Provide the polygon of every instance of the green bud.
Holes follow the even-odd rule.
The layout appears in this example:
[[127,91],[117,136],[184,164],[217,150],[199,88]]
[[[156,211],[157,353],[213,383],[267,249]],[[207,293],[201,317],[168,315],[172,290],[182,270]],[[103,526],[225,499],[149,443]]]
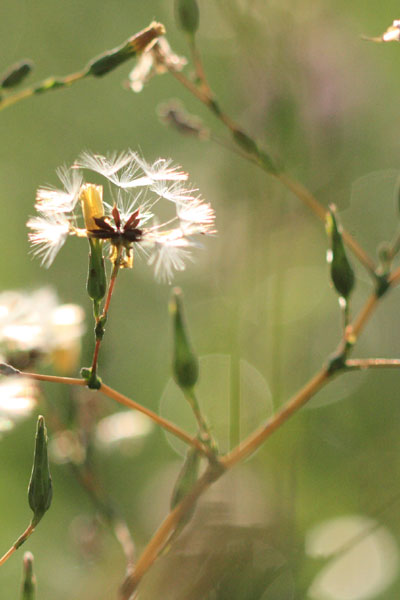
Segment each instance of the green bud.
[[100,303],[104,297],[107,289],[107,282],[102,247],[103,245],[101,240],[93,239],[89,239],[90,252],[89,255],[89,263],[87,281],[87,291],[90,298],[95,302]]
[[175,288],[173,292],[173,296],[170,303],[170,310],[173,320],[174,347],[173,366],[173,374],[176,382],[182,389],[192,389],[197,382],[199,371],[198,360],[191,346],[184,320],[181,289]]
[[0,78],[0,87],[5,88],[11,88],[16,86],[20,84],[27,76],[32,71],[33,67],[33,63],[29,60],[23,60],[11,66]]
[[35,600],[36,579],[33,572],[33,556],[31,552],[27,552],[24,554],[23,565],[23,579],[21,591],[21,600]]
[[190,492],[198,478],[200,462],[200,456],[198,452],[195,448],[188,448],[184,462],[180,471],[172,493],[170,506],[171,510]]
[[175,5],[175,9],[176,19],[178,27],[187,33],[194,35],[198,29],[200,16],[197,0],[176,0]]
[[49,468],[47,442],[47,433],[43,416],[38,416],[33,466],[28,491],[28,498],[30,507],[33,512],[32,525],[35,527],[49,508],[51,504],[52,496],[52,481]]
[[88,63],[86,70],[86,75],[90,75],[98,77],[105,75],[119,66],[129,59],[138,55],[145,51],[154,40],[165,34],[165,28],[161,23],[153,22],[150,26],[136,34],[117,47],[100,55]]
[[326,224],[327,232],[331,239],[331,251],[328,260],[331,265],[331,279],[338,294],[347,300],[351,293],[355,283],[355,278],[353,270],[347,256],[342,238],[340,226],[335,215],[336,209],[332,204],[326,219]]
[[96,372],[91,369],[93,368],[82,368],[80,372],[83,379],[87,380],[87,385],[89,389],[95,390],[99,390],[101,388],[102,382],[101,377],[97,376]]
[[233,137],[236,143],[246,152],[253,155],[258,156],[258,148],[256,144],[253,139],[249,137],[246,133],[236,128],[233,133]]

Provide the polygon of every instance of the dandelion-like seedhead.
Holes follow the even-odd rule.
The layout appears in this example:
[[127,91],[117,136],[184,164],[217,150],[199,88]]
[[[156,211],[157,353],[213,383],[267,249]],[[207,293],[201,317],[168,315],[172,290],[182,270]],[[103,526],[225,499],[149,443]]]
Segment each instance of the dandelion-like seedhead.
[[[41,188],[37,191],[35,207],[39,215],[29,219],[27,225],[30,230],[29,237],[34,254],[40,256],[44,265],[49,268],[60,249],[70,235],[98,240],[109,245],[109,256],[114,265],[118,260],[121,267],[132,267],[135,250],[142,250],[155,270],[156,278],[169,282],[175,270],[183,270],[192,248],[200,246],[195,236],[214,233],[214,210],[198,195],[198,190],[187,185],[188,175],[169,160],[159,159],[151,165],[135,152],[128,151],[123,153],[106,156],[83,153],[71,168],[59,168],[57,173],[63,185],[63,190],[50,187]],[[92,171],[107,179],[111,190],[109,201],[103,201],[103,187],[84,181],[82,170]],[[164,199],[172,214],[167,220],[162,220],[156,216],[156,207]]]

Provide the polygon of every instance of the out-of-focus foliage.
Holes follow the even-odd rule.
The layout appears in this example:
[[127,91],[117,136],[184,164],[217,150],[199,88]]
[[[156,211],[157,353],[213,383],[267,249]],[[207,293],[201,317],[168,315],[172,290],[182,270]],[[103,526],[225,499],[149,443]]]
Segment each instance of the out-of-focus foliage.
[[[100,153],[139,148],[150,161],[168,155],[181,164],[216,210],[218,234],[174,282],[183,289],[192,342],[199,356],[218,354],[230,357],[207,383],[207,407],[215,406],[215,432],[228,427],[229,416],[218,411],[219,391],[225,387],[236,400],[256,381],[267,382],[275,410],[299,388],[338,344],[342,319],[325,260],[328,243],[322,224],[276,181],[221,146],[177,133],[158,121],[158,106],[175,97],[220,137],[230,138],[220,124],[168,74],[152,79],[138,95],[127,89],[129,62],[103,78],[81,81],[67,89],[36,96],[0,113],[2,138],[0,169],[1,291],[54,286],[63,302],[83,305],[90,320],[92,307],[86,293],[87,241],[65,246],[48,272],[29,256],[25,222],[32,214],[36,188],[46,182],[56,186],[55,168],[70,163],[85,149]],[[400,491],[398,371],[347,374],[335,380],[243,466],[224,478],[207,494],[170,553],[165,554],[143,582],[143,598],[274,599],[303,597],[311,584],[313,597],[335,593],[337,598],[392,600],[399,596],[398,547],[400,540],[400,518],[396,500]],[[335,202],[342,223],[373,255],[378,244],[393,237],[398,227],[397,203],[399,168],[398,112],[400,45],[366,43],[361,35],[377,36],[398,16],[398,4],[332,1],[199,0],[200,26],[197,35],[209,80],[223,108],[327,206]],[[98,442],[97,423],[119,409],[114,403],[89,391],[45,385],[37,413],[44,414],[55,459],[51,467],[55,492],[52,507],[25,548],[34,554],[39,598],[104,600],[114,596],[126,568],[121,549],[74,476],[74,470],[89,461],[130,525],[138,549],[142,548],[168,510],[171,494],[181,462],[160,431],[137,422],[121,444]],[[185,36],[175,27],[174,0],[118,1],[70,0],[66,2],[3,0],[0,24],[1,73],[28,55],[36,66],[29,80],[70,73],[157,19],[166,25],[168,41],[178,55],[187,55]],[[121,272],[111,308],[99,368],[104,381],[156,411],[171,375],[172,344],[168,310],[169,286],[158,284],[139,257],[132,272]],[[31,433],[36,414],[0,438],[0,485],[1,545],[5,552],[26,519],[26,485],[31,467]],[[328,529],[336,544],[325,546],[325,526],[340,517],[352,519],[354,537],[375,523],[383,535],[356,556],[346,572],[361,564],[360,587],[339,588],[333,592],[318,547],[329,556],[349,540],[342,527]],[[397,356],[399,291],[393,291],[362,335],[357,356]],[[18,596],[22,554],[17,554],[0,569],[0,600]],[[354,312],[368,292],[367,277],[351,258],[358,280],[352,298]],[[84,342],[82,364],[90,364],[93,334],[89,326]],[[377,552],[386,568],[377,567]],[[84,439],[73,433],[78,425]]]

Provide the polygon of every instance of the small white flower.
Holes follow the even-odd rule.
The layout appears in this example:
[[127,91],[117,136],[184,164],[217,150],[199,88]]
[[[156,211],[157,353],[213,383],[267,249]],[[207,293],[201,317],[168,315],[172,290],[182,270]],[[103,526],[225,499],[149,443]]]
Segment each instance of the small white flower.
[[[84,311],[80,306],[72,304],[60,304],[57,296],[51,288],[42,288],[30,293],[24,293],[16,291],[8,291],[0,294],[0,353],[4,362],[8,362],[18,368],[26,368],[32,365],[38,360],[44,359],[55,364],[71,365],[70,373],[76,366],[74,361],[78,359],[80,351],[80,340],[84,332]],[[62,370],[67,373],[67,368]]]

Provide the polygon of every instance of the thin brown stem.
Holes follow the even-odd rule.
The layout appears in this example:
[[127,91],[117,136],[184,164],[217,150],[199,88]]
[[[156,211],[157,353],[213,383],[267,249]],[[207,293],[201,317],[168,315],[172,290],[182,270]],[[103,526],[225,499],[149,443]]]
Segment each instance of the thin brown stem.
[[370,319],[373,313],[376,309],[378,305],[379,301],[378,296],[373,292],[369,297],[357,316],[352,324],[349,325],[346,329],[346,339],[354,344],[359,335],[365,326],[366,322]]
[[[17,103],[22,100],[33,96],[38,93],[38,89],[46,85],[46,79],[40,83],[3,98],[0,102],[0,110],[2,110]],[[49,90],[64,87],[71,85],[77,81],[87,77],[86,69],[66,76],[62,78],[57,78],[57,86],[49,87]],[[47,80],[52,82],[52,77]]]
[[[218,460],[215,466],[220,468],[214,470],[211,462],[208,469],[195,485],[190,493],[167,516],[143,552],[137,564],[135,571],[127,575],[121,591],[121,600],[128,600],[144,575],[157,558],[159,553],[184,516],[206,489],[225,472],[252,454],[277,430],[292,416],[298,411],[321,389],[331,380],[331,374],[328,367],[323,367],[306,383],[300,391],[296,394],[264,425],[259,428],[229,453]],[[373,293],[367,300],[352,324],[348,326],[348,330],[353,332],[353,336],[357,337],[373,313],[379,299]],[[343,342],[340,342],[337,352],[341,351]]]
[[211,484],[219,478],[224,472],[222,468],[217,469],[210,464],[208,468],[196,483],[189,494],[183,498],[181,502],[169,513],[152,538],[140,558],[133,573],[128,574],[121,588],[120,594],[121,600],[129,600],[143,576],[154,562],[162,549],[180,522],[182,518],[195,503],[200,496],[209,488]]
[[75,378],[55,376],[43,374],[28,372],[21,371],[21,376],[27,377],[31,379],[53,383],[57,383],[69,385],[73,385],[86,386],[88,382],[84,379],[80,378]]
[[400,267],[399,267],[393,271],[390,275],[388,279],[389,284],[392,285],[397,285],[400,281]]
[[[211,89],[208,94],[197,86],[182,73],[170,69],[170,73],[193,95],[210,109],[217,118],[234,134],[243,130],[230,117],[220,110],[215,110],[215,105]],[[320,220],[325,221],[326,215],[326,209],[315,197],[312,193],[300,183],[293,179],[287,174],[282,171],[272,175],[276,177],[284,186],[295,194]],[[343,240],[356,257],[369,273],[370,275],[375,276],[376,266],[375,262],[346,230],[342,230],[342,234]],[[265,167],[261,161],[259,161],[255,155],[248,153],[244,154],[245,158],[265,171]]]
[[202,88],[207,95],[212,98],[212,92],[208,82],[200,53],[196,41],[195,35],[189,34],[188,37],[188,42],[189,46],[192,56],[193,63],[195,68],[196,76],[200,83]]
[[8,559],[30,536],[35,530],[35,528],[31,523],[11,547],[0,559],[0,566],[4,564]]
[[245,440],[225,456],[221,458],[222,465],[227,469],[231,468],[239,462],[254,453],[265,441],[276,430],[284,423],[296,412],[329,381],[329,373],[327,369],[323,368],[291,399],[264,425],[258,429]]
[[121,404],[130,408],[132,408],[146,415],[163,428],[182,440],[183,442],[196,448],[200,452],[208,458],[214,458],[211,452],[196,438],[192,437],[176,425],[160,416],[149,409],[139,404],[105,384],[102,382],[100,389],[105,395],[115,400]]
[[[177,437],[187,444],[194,447],[205,456],[210,459],[215,460],[214,455],[196,438],[192,437],[178,426],[124,395],[118,392],[106,384],[102,383],[99,391],[103,392],[106,396],[117,401],[118,403],[138,411],[146,415],[157,424]],[[72,385],[87,386],[87,379],[82,379],[54,376],[25,372],[21,372],[21,375],[36,380],[54,383],[58,383]]]
[[400,368],[400,359],[369,358],[371,359],[348,359],[345,363],[346,369],[353,370],[362,370],[380,368]]
[[202,413],[196,396],[193,390],[189,391],[187,389],[184,393],[186,399],[191,407],[192,411],[197,422],[201,437],[204,442],[208,443],[212,442],[212,438],[209,426],[204,417]]

